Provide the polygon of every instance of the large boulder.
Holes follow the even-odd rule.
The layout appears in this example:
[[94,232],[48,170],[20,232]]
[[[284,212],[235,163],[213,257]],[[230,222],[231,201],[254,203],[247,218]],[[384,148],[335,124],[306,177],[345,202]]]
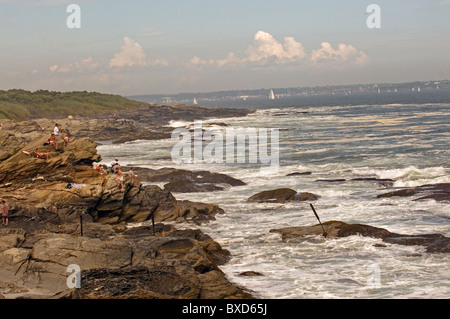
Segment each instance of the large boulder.
[[311,193],[306,192],[302,192],[298,193],[297,191],[287,188],[280,188],[278,189],[270,190],[261,192],[254,195],[247,199],[248,202],[255,202],[264,203],[262,202],[271,203],[282,203],[291,202],[312,201],[316,200],[320,197]]
[[389,191],[389,192],[377,195],[377,198],[381,198],[398,197],[403,197],[412,196],[416,194],[416,191],[412,188],[404,188],[406,189],[401,189],[393,191]]
[[246,183],[240,180],[224,174],[217,173],[206,171],[190,171],[181,169],[169,168],[154,169],[142,168],[135,168],[134,170],[139,176],[140,180],[145,182],[160,183],[165,182],[164,189],[173,192],[187,193],[196,192],[202,192],[221,191],[228,187],[241,186],[246,185]]

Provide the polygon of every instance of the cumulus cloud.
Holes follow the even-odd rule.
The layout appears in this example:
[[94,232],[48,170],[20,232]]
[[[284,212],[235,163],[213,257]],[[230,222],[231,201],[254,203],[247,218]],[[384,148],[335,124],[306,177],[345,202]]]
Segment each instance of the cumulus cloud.
[[51,73],[56,73],[54,72],[62,73],[66,73],[71,71],[72,70],[71,66],[67,65],[63,66],[59,66],[55,64],[55,65],[50,66],[49,69]]
[[258,31],[254,37],[254,43],[248,47],[244,57],[237,57],[235,53],[231,52],[223,59],[202,59],[196,56],[189,61],[188,66],[193,67],[208,67],[221,67],[240,64],[251,63],[257,63],[264,64],[272,62],[279,63],[287,63],[302,60],[306,55],[305,50],[301,43],[297,42],[293,37],[284,37],[284,44],[280,43],[269,33],[262,31]]
[[96,62],[94,62],[92,57],[88,57],[79,62],[77,62],[64,65],[59,65],[55,64],[49,67],[49,71],[52,73],[66,73],[76,71],[88,71],[96,69],[100,66],[100,64]]
[[161,59],[149,60],[146,55],[141,45],[128,37],[123,37],[124,43],[119,52],[115,54],[113,58],[110,60],[109,65],[112,68],[116,67],[121,68],[121,67],[144,66],[168,66],[169,62]]
[[193,57],[187,64],[188,67],[193,67],[197,66],[204,67],[208,66],[221,67],[228,65],[239,63],[242,62],[237,58],[234,53],[230,52],[226,58],[222,59],[216,59],[204,60],[196,56]]
[[269,60],[274,60],[277,62],[289,62],[303,59],[306,55],[305,51],[301,43],[297,42],[293,37],[284,37],[284,44],[282,44],[275,39],[271,34],[263,31],[258,31],[254,38],[254,44],[250,46],[246,53],[246,57],[243,61],[256,62],[266,62]]
[[136,66],[144,66],[148,65],[147,58],[141,46],[137,43],[128,37],[124,37],[123,39],[125,43],[124,44],[119,52],[115,54],[113,58],[110,61],[109,65],[112,67]]
[[360,65],[365,65],[368,61],[368,56],[363,52],[358,50],[351,45],[339,44],[337,49],[334,49],[329,42],[323,42],[320,49],[312,51],[311,56],[311,60],[313,63],[332,62],[339,62],[348,61],[353,62]]
[[310,64],[315,65],[326,62],[338,64],[347,63],[351,63],[359,65],[365,65],[368,61],[368,56],[351,45],[341,44],[335,49],[327,42],[323,42],[320,49],[314,50],[308,55],[303,45],[292,37],[284,37],[284,43],[279,42],[273,35],[264,31],[259,31],[255,34],[253,43],[248,47],[243,57],[237,57],[232,51],[228,56],[223,59],[202,59],[196,56],[190,60],[187,66],[192,67],[220,67],[233,65],[252,64],[264,65],[271,64],[285,64],[303,61]]

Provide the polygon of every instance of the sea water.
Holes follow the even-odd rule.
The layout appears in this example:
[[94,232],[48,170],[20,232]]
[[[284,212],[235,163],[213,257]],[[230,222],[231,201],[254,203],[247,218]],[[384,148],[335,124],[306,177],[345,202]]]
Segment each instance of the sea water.
[[[348,97],[340,100],[335,97],[306,98],[295,97],[273,100],[225,102],[218,106],[229,107],[254,108],[256,112],[244,117],[206,120],[202,124],[215,126],[218,121],[234,128],[279,128],[280,166],[277,173],[261,170],[261,164],[205,163],[175,165],[171,158],[171,149],[178,142],[173,140],[145,141],[139,140],[122,144],[99,146],[98,150],[107,164],[119,156],[122,165],[139,166],[151,168],[173,167],[191,170],[206,170],[226,174],[245,181],[245,186],[231,187],[219,192],[174,194],[177,199],[213,203],[224,209],[225,214],[217,215],[216,220],[199,227],[232,253],[232,260],[221,268],[230,280],[249,289],[262,298],[447,298],[450,294],[450,274],[448,254],[429,254],[423,246],[407,246],[384,243],[385,247],[377,247],[384,242],[379,239],[356,236],[329,240],[317,235],[282,243],[281,236],[269,231],[285,227],[316,225],[317,221],[308,203],[248,203],[247,199],[258,192],[282,187],[291,188],[299,192],[310,192],[321,196],[313,204],[322,221],[335,220],[381,227],[392,232],[415,235],[436,232],[450,237],[450,204],[428,200],[413,201],[418,196],[381,198],[376,195],[398,188],[450,182],[450,91],[446,95],[441,92],[437,101],[435,93],[425,97],[416,97],[409,94],[397,99],[375,94]],[[193,123],[176,121],[168,124],[173,127],[192,127]],[[390,186],[373,180],[354,180],[363,178],[392,179]],[[250,270],[258,272],[264,276],[244,277],[239,274]],[[295,172],[309,175],[286,176]],[[194,226],[179,224],[178,228]]]

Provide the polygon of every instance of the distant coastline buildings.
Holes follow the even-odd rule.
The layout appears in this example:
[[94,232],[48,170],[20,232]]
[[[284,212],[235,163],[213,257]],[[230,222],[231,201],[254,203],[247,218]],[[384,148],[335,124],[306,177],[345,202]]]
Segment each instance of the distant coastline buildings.
[[450,82],[446,80],[438,81],[421,81],[401,83],[380,83],[364,84],[342,85],[334,85],[310,87],[299,87],[268,89],[246,90],[236,90],[212,92],[200,93],[183,93],[168,95],[154,94],[127,96],[128,98],[149,103],[183,104],[200,106],[204,103],[219,101],[246,101],[256,99],[274,100],[288,97],[303,96],[332,95],[348,95],[362,93],[368,93],[381,94],[390,93],[413,92],[418,93],[433,90],[450,89]]

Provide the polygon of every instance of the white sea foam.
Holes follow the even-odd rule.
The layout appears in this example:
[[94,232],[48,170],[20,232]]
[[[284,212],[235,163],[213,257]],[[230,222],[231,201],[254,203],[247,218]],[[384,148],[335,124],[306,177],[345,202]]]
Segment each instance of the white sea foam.
[[193,124],[193,121],[187,121],[175,120],[171,120],[167,126],[170,127],[177,128],[181,128],[188,127],[188,126]]

